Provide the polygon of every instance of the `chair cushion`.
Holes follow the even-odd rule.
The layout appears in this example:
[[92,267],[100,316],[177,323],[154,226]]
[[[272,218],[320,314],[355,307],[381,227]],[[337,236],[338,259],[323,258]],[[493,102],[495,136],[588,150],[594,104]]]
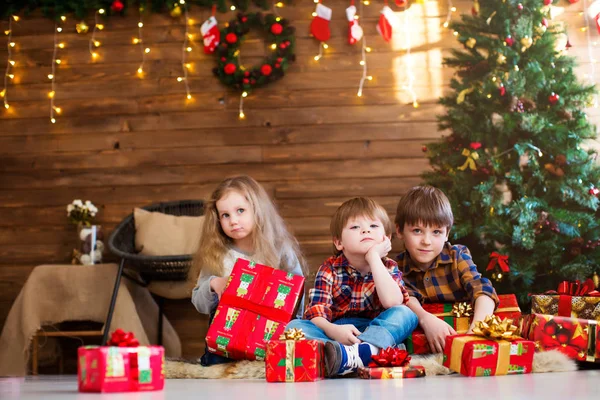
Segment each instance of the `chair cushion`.
[[197,250],[204,220],[204,216],[193,217],[191,216],[175,216],[157,212],[151,212],[138,208],[134,208],[135,236],[135,244],[136,250],[141,254],[151,256],[174,256],[194,254]]

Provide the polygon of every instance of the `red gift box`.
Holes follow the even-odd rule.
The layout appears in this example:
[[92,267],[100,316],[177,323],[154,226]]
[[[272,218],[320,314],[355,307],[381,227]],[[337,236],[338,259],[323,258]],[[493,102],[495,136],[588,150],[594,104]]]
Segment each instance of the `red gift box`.
[[120,347],[111,346],[86,346],[78,348],[78,388],[80,392],[117,392],[162,390],[164,386],[164,348],[159,346]]
[[424,377],[426,374],[424,366],[414,366],[406,365],[408,366],[394,367],[362,367],[358,369],[358,374],[360,378],[365,379],[400,379]]
[[533,314],[525,317],[523,320],[521,329],[523,336],[535,342],[536,349],[540,351],[554,350],[558,350],[571,358],[579,361],[600,362],[600,327],[596,320],[587,320],[575,318],[537,314]]
[[[453,327],[458,334],[462,334],[467,332],[472,321],[473,311],[469,302],[457,302],[455,303],[427,303],[423,304],[423,309],[443,320],[449,325]],[[503,319],[509,318],[518,321],[522,315],[515,294],[509,294],[507,295],[499,295],[499,306],[494,314]],[[418,326],[408,338],[405,343],[408,351],[412,354],[427,354],[431,353],[425,334],[422,329]]]
[[324,343],[314,340],[272,340],[267,343],[265,364],[266,372],[266,380],[269,382],[312,382],[323,379],[325,375],[324,354]]
[[533,342],[524,339],[502,340],[494,340],[474,335],[455,335],[446,337],[443,365],[452,370],[466,376],[489,376],[531,373],[535,346]]
[[304,277],[245,260],[240,258],[235,264],[206,337],[207,347],[210,352],[234,359],[263,360],[266,354],[266,343],[273,338],[278,338],[294,314],[298,301],[301,297],[304,283]]

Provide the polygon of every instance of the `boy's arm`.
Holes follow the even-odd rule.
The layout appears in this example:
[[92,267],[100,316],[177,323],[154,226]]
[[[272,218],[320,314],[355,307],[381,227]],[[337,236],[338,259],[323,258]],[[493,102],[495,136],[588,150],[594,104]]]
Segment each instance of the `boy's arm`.
[[420,325],[424,332],[431,351],[434,353],[441,353],[444,349],[446,337],[450,335],[456,335],[456,331],[444,321],[440,319],[423,309],[422,305],[416,298],[411,296],[407,304],[408,307],[417,315]]
[[[490,281],[479,273],[476,266],[473,262],[467,247],[463,247],[457,255],[457,266],[462,287],[466,290],[473,303],[475,309],[473,323],[483,320],[486,316],[492,314],[498,305],[499,301],[497,294]],[[492,305],[487,299],[480,301],[480,297],[486,297],[494,304]]]
[[471,324],[467,333],[472,333],[473,329],[478,321],[483,321],[487,315],[493,315],[496,305],[493,299],[490,297],[483,295],[477,298],[475,302],[473,320]]
[[391,249],[391,243],[389,238],[386,236],[382,242],[373,246],[367,253],[365,258],[370,267],[378,297],[383,307],[386,309],[405,303],[405,294],[408,295],[401,281],[401,276],[394,261],[390,259],[389,262],[393,263],[396,268],[396,275],[399,280],[395,280],[389,272],[387,267],[383,264],[382,257],[386,256]]

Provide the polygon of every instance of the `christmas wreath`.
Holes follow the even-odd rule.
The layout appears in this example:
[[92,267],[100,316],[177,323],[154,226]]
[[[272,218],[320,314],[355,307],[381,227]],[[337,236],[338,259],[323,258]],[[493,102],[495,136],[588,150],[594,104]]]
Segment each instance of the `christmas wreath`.
[[[217,48],[218,66],[213,69],[214,74],[219,78],[221,82],[238,90],[248,93],[255,88],[277,80],[283,77],[290,63],[295,61],[294,49],[295,45],[295,28],[290,26],[288,20],[271,14],[253,13],[245,14],[241,13],[221,30],[221,42]],[[253,28],[257,28],[264,32],[272,54],[266,57],[260,65],[247,68],[240,64],[239,54],[243,36]]]

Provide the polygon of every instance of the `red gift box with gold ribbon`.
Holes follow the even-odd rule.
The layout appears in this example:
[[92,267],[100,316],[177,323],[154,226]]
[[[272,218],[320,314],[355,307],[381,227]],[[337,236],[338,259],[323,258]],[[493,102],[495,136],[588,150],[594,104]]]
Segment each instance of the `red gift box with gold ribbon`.
[[130,332],[124,332],[119,329],[112,334],[110,346],[83,346],[78,349],[78,391],[83,392],[122,392],[162,390],[164,388],[165,370],[164,348],[160,346],[139,346],[137,341]]
[[[472,321],[473,311],[471,304],[467,302],[457,302],[455,303],[427,303],[423,304],[423,309],[443,320],[454,329],[459,335],[467,332]],[[521,316],[521,311],[516,298],[514,294],[498,295],[499,301],[498,308],[494,314],[503,319],[509,318],[515,321],[519,320]],[[419,326],[413,332],[405,342],[408,351],[412,354],[427,354],[431,353],[425,334]]]
[[523,335],[534,342],[537,350],[541,351],[558,350],[571,358],[579,361],[596,362],[600,362],[600,326],[596,320],[587,320],[575,318],[537,314],[533,314],[525,317],[522,322],[521,331]]
[[272,340],[268,342],[266,350],[265,369],[266,380],[269,382],[313,382],[324,378],[325,374],[324,355],[324,343],[316,340],[304,340],[304,334],[299,330],[293,329],[284,333],[279,340]]
[[254,263],[240,258],[236,262],[220,301],[213,320],[209,328],[206,338],[207,347],[210,352],[234,359],[264,360],[266,355],[266,345],[268,341],[279,336],[292,317],[303,291],[304,277],[292,274],[263,265]]
[[532,295],[532,314],[540,314],[579,318],[589,320],[595,320],[600,322],[600,292],[594,289],[594,285],[593,280],[589,279],[584,282],[576,281],[572,282],[566,281],[561,282],[556,291],[549,291],[543,294]]

